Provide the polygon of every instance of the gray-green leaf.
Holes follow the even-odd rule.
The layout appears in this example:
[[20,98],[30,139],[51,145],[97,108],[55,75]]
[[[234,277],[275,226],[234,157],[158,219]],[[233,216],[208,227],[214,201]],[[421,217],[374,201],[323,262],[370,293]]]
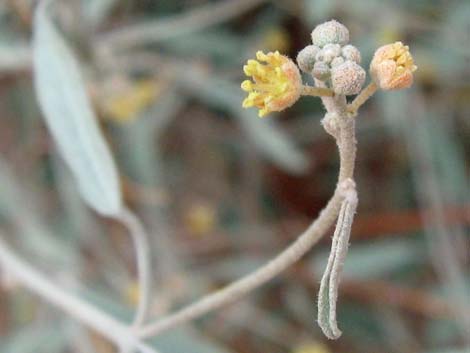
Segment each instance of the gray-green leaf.
[[82,196],[88,204],[98,212],[108,216],[117,214],[121,208],[122,202],[117,171],[109,149],[100,130],[89,100],[78,62],[73,53],[52,21],[47,11],[49,2],[41,2],[36,12],[34,22],[33,57],[35,87],[38,100],[47,124],[57,144],[61,154],[70,168],[77,181]]
[[351,229],[358,200],[355,188],[348,190],[342,203],[335,230],[332,242],[331,251],[327,266],[321,281],[318,298],[318,324],[326,336],[330,339],[336,339],[340,337],[342,332],[338,327],[336,317],[336,304],[338,296],[338,288],[342,269],[347,253]]

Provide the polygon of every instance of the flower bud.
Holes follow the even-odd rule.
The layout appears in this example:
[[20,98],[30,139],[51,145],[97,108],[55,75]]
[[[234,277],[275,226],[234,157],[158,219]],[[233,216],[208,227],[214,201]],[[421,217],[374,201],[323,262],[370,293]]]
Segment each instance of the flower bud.
[[314,45],[309,45],[300,51],[297,56],[297,63],[300,69],[306,73],[310,73],[313,69],[314,64],[317,53],[320,51],[320,48]]
[[409,88],[413,82],[413,73],[417,68],[409,51],[409,47],[404,45],[400,42],[396,42],[396,43],[383,46],[376,50],[376,51],[370,65],[370,72],[373,79],[380,88],[384,90],[391,90]]
[[326,56],[336,57],[341,55],[341,45],[337,44],[327,44],[323,47],[322,51],[323,50]]
[[344,45],[348,43],[349,39],[349,32],[347,28],[343,25],[335,20],[331,20],[315,27],[311,34],[313,44],[322,47],[328,44],[337,44]]
[[340,65],[345,62],[345,59],[342,57],[337,57],[335,58],[334,58],[330,64],[331,68],[333,68]]
[[366,74],[363,68],[354,62],[349,60],[335,67],[331,71],[331,79],[332,87],[335,93],[343,95],[353,95],[359,93],[365,81]]
[[324,48],[319,51],[316,56],[316,61],[319,62],[330,63],[333,59],[339,55],[341,51],[341,47],[339,45],[335,44],[326,44]]
[[360,52],[355,46],[351,45],[347,45],[342,48],[342,55],[344,59],[352,61],[358,63],[356,64],[360,64],[361,60],[361,56]]
[[312,71],[312,75],[317,79],[324,81],[329,78],[330,74],[330,69],[327,63],[321,62],[316,62]]

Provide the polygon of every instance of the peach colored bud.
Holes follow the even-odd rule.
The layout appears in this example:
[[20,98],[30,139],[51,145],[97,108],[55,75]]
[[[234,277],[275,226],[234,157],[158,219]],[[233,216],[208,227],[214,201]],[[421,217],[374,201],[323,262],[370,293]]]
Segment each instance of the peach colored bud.
[[396,42],[396,43],[385,45],[377,49],[371,62],[370,67],[371,76],[379,87],[384,90],[395,90],[407,88],[411,86],[413,82],[413,73],[417,68],[409,51],[409,46],[404,46],[402,42]]

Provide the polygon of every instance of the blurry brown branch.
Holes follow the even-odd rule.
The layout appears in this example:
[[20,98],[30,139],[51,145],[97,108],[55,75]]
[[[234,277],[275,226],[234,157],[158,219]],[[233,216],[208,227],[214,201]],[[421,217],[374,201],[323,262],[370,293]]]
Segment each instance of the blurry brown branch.
[[433,295],[427,290],[416,288],[409,288],[389,282],[381,280],[355,281],[351,280],[344,280],[342,284],[342,292],[346,295],[368,303],[396,306],[407,311],[433,318],[453,318],[455,315],[450,307],[444,299]]
[[[427,210],[412,209],[408,210],[402,210],[373,213],[366,215],[358,216],[353,229],[353,234],[356,234],[358,238],[367,238],[383,236],[403,235],[415,232],[422,231],[425,227],[425,221],[421,214]],[[457,206],[449,205],[443,209],[443,220],[447,226],[461,226],[470,225],[470,207],[466,206]]]
[[267,0],[226,0],[219,2],[200,6],[188,11],[181,15],[177,15],[168,18],[131,25],[103,34],[98,37],[98,44],[116,50],[128,49],[146,43],[152,43],[185,34],[191,33],[204,28],[218,24],[240,15],[245,12],[267,1]]

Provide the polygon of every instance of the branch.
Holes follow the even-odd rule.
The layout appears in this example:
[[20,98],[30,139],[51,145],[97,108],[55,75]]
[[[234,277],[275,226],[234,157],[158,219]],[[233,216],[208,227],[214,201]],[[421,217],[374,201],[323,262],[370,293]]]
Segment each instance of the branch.
[[333,97],[334,93],[331,89],[322,87],[313,87],[305,85],[303,87],[302,85],[301,95],[308,96],[316,96],[320,97],[322,96]]
[[150,305],[151,277],[151,269],[150,248],[148,242],[148,236],[140,220],[136,217],[134,213],[125,207],[117,218],[125,224],[129,231],[133,241],[135,249],[137,263],[139,299],[137,310],[135,314],[133,326],[138,327],[144,323],[148,309]]
[[157,353],[159,352],[145,344],[131,332],[130,328],[102,311],[77,297],[67,292],[51,281],[44,275],[40,273],[33,267],[24,261],[10,249],[8,245],[0,238],[0,266],[26,287],[52,304],[64,311],[72,317],[103,335],[118,346],[123,347],[133,347],[144,353]]
[[348,112],[352,115],[356,115],[359,108],[377,91],[378,87],[374,81],[371,81],[368,86],[360,92],[360,94],[356,96],[356,97],[351,104],[349,104],[347,108]]
[[[337,187],[332,197],[326,206],[320,213],[317,219],[285,250],[267,264],[216,292],[208,295],[185,307],[176,312],[145,326],[138,331],[138,335],[143,338],[153,336],[185,322],[195,319],[209,312],[236,301],[246,294],[267,282],[276,276],[298,260],[314,246],[328,230],[336,219],[344,196],[341,189],[342,182],[353,177],[356,148],[354,121],[346,116],[346,100],[344,96],[322,97],[326,110],[337,117],[338,133],[335,137],[338,145],[340,158],[340,169]],[[317,82],[317,87],[324,87],[323,83]]]
[[267,1],[268,0],[226,0],[218,3],[203,5],[187,11],[183,14],[170,17],[128,26],[121,29],[100,35],[97,42],[98,46],[103,46],[117,50],[129,49],[147,42],[153,43],[182,35],[193,33],[204,28],[209,27],[224,22],[241,14]]

